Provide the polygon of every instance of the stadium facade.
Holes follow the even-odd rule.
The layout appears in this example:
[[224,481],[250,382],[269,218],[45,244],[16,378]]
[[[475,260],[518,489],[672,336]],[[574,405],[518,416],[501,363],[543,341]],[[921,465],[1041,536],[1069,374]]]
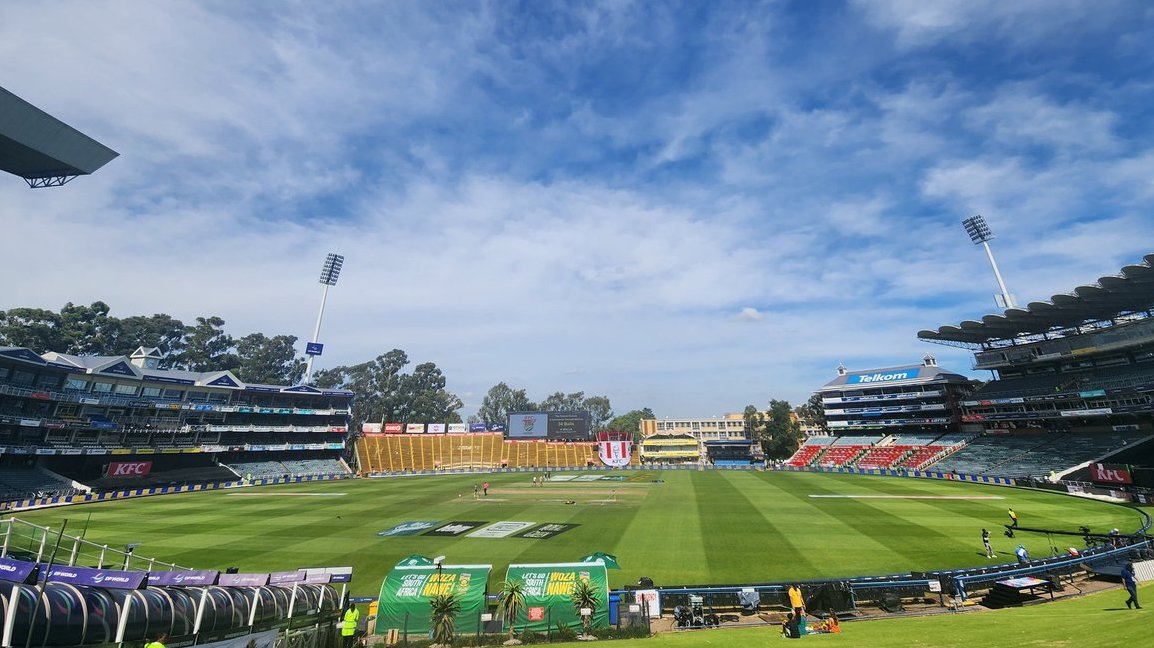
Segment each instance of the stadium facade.
[[642,462],[651,463],[692,463],[699,462],[717,465],[745,465],[762,462],[764,458],[742,413],[728,413],[719,418],[642,419],[638,430],[643,438],[640,450]]
[[855,371],[839,365],[836,377],[818,390],[830,433],[865,432],[940,434],[959,431],[962,416],[961,403],[974,389],[974,381],[960,374],[941,369],[932,355],[927,355],[920,364]]
[[172,482],[222,481],[253,474],[259,477],[348,472],[340,459],[345,449],[352,392],[341,390],[322,390],[303,385],[289,386],[244,383],[229,371],[197,372],[157,368],[161,355],[157,349],[140,348],[130,356],[82,356],[51,352],[41,355],[22,347],[0,347],[0,464],[6,468],[0,487],[7,495],[75,489],[129,487]]

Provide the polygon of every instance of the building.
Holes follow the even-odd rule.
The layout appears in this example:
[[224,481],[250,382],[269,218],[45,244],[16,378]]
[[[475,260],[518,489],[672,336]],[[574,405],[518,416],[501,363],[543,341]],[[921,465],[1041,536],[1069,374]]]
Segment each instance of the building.
[[643,438],[658,434],[665,435],[687,435],[699,441],[716,440],[731,440],[750,439],[750,432],[743,415],[731,413],[718,418],[696,419],[644,419],[640,421],[640,431]]
[[[80,488],[190,481],[225,481],[250,472],[257,476],[322,473],[345,470],[340,462],[346,443],[352,392],[341,390],[322,390],[307,386],[246,384],[229,371],[195,372],[158,368],[159,350],[140,348],[130,356],[79,356],[52,352],[39,355],[27,348],[0,347],[0,467],[34,469]],[[0,492],[9,477],[0,477]],[[21,490],[10,484],[7,490]]]
[[971,430],[988,433],[1039,432],[1143,433],[1154,434],[1154,297],[1154,253],[1138,264],[1124,266],[1118,274],[1101,278],[1094,284],[1079,286],[1070,292],[980,318],[917,333],[922,340],[974,350],[974,368],[991,371],[994,378],[963,402],[963,419]]
[[961,401],[974,391],[975,382],[965,376],[942,369],[932,356],[926,356],[920,364],[854,371],[839,365],[836,377],[817,391],[821,396],[829,432],[834,435],[847,433],[937,435],[959,431],[961,422]]

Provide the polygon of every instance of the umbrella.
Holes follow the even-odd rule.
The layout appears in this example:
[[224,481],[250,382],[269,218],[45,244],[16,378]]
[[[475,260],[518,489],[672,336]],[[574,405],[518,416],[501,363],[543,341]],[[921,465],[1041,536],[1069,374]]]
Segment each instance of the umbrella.
[[608,569],[620,569],[616,556],[603,552],[599,551],[589,555],[583,556],[580,560],[580,562],[587,563],[597,563],[602,564]]
[[398,561],[397,566],[423,566],[428,565],[430,566],[434,564],[433,560],[425,556],[418,554],[412,554]]

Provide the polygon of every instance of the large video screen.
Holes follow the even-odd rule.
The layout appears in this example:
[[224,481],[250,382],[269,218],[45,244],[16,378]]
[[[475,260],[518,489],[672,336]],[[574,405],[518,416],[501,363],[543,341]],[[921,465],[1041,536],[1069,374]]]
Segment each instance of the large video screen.
[[509,414],[507,432],[507,438],[518,439],[586,440],[591,439],[589,411],[554,411],[552,412],[513,412]]

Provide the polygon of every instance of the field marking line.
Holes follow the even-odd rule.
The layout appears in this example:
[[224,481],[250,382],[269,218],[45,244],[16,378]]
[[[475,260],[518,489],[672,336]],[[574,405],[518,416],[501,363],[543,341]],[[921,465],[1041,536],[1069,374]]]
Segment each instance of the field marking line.
[[344,492],[328,493],[305,492],[303,493],[255,493],[234,492],[226,494],[230,496],[247,497],[336,497],[348,495]]
[[807,497],[814,498],[833,498],[856,499],[904,499],[927,500],[1003,500],[1004,496],[992,495],[975,496],[931,495],[871,495],[867,494],[859,495],[846,494],[842,495],[832,494],[811,494]]

